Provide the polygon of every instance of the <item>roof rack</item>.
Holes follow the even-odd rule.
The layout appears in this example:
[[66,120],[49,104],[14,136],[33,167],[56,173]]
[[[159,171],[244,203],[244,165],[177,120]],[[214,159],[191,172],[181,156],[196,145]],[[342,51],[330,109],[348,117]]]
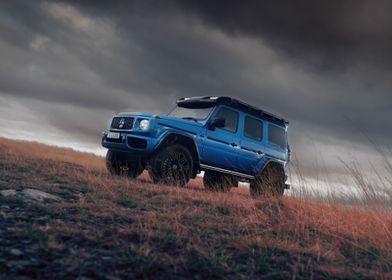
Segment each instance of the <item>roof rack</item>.
[[245,112],[268,120],[279,125],[286,126],[290,123],[286,120],[273,114],[253,106],[246,103],[238,100],[231,97],[225,96],[220,97],[214,96],[198,96],[194,97],[187,97],[181,98],[177,100],[177,104],[185,105],[187,107],[193,107],[187,105],[194,104],[198,106],[203,104],[206,106],[211,106],[216,103],[221,104],[225,104],[233,107]]

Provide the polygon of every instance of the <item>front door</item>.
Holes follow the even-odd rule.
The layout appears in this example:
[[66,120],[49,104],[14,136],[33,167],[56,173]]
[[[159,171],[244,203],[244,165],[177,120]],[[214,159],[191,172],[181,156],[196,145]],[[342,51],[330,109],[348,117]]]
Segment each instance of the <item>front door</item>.
[[205,137],[205,141],[202,153],[202,163],[216,167],[232,170],[238,170],[238,162],[239,138],[238,134],[239,112],[231,108],[224,106],[220,106],[212,117],[211,119],[222,118],[225,120],[225,126],[221,128],[216,128],[212,130],[207,129]]

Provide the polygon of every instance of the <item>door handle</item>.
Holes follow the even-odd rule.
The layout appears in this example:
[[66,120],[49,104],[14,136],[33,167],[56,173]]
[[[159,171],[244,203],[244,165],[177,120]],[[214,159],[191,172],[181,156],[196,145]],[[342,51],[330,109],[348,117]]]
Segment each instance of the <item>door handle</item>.
[[239,146],[235,143],[234,142],[230,143],[231,146],[234,147]]
[[256,152],[260,155],[264,153],[260,150],[259,150]]

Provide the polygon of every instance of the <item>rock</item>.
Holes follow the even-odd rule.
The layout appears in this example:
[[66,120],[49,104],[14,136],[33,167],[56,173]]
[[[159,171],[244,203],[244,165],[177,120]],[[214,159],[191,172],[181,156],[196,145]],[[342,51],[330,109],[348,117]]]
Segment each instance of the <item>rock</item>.
[[29,189],[17,190],[12,189],[6,190],[4,190],[0,191],[0,194],[5,197],[15,197],[23,200],[27,202],[34,201],[42,202],[45,201],[54,201],[58,202],[62,199],[58,196],[47,193],[39,190],[33,189],[27,188]]
[[2,210],[10,210],[10,207],[7,205],[1,205],[0,208]]
[[49,200],[56,201],[61,201],[61,198],[55,195],[50,194],[45,192],[34,189],[23,189],[21,192],[26,199],[34,200],[39,201]]
[[18,191],[11,189],[7,189],[9,190],[4,190],[0,191],[0,194],[5,197],[15,196],[17,192]]
[[13,249],[10,250],[10,253],[15,256],[19,256],[23,255],[23,252],[21,250],[13,248]]

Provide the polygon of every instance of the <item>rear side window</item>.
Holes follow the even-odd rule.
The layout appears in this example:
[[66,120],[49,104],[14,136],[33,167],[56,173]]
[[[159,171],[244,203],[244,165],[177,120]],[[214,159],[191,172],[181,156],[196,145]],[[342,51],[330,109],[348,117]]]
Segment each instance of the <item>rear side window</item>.
[[216,118],[221,118],[225,119],[225,126],[223,129],[233,132],[237,132],[238,118],[239,113],[235,111],[224,107],[221,107],[215,117]]
[[244,131],[244,136],[248,137],[249,138],[255,139],[260,141],[262,138],[263,125],[262,121],[248,116],[245,116]]
[[286,133],[285,129],[274,125],[269,125],[268,128],[268,143],[271,144],[276,145],[283,149],[286,149],[287,144]]

